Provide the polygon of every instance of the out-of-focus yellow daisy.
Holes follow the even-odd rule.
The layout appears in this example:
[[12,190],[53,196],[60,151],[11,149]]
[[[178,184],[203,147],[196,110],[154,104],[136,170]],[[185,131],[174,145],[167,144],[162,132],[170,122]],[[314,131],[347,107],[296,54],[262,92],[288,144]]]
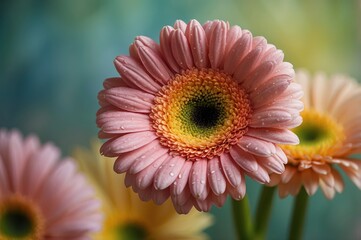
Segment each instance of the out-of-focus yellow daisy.
[[282,146],[288,158],[288,163],[283,174],[279,175],[275,174],[271,176],[271,185],[278,185],[280,197],[284,197],[290,194],[297,195],[303,185],[308,195],[313,195],[319,186],[327,198],[332,199],[336,192],[341,192],[344,187],[344,183],[337,169],[342,169],[355,185],[361,189],[361,161],[356,159],[351,158],[352,155],[361,153],[361,113],[360,109],[361,103],[361,86],[355,81],[348,77],[340,75],[336,75],[328,77],[324,74],[320,73],[310,76],[308,72],[302,71],[296,72],[296,81],[303,86],[304,92],[303,101],[305,108],[302,113],[303,123],[298,127],[293,130],[298,136],[300,140],[300,144],[295,146]]
[[74,158],[78,161],[81,170],[83,170],[90,180],[95,186],[102,201],[105,218],[102,231],[95,235],[95,238],[100,240],[109,239],[139,240],[144,239],[161,240],[176,239],[208,239],[207,235],[202,231],[213,223],[212,215],[191,210],[189,214],[185,215],[178,215],[174,209],[170,200],[159,206],[156,205],[152,202],[143,202],[139,198],[132,190],[119,183],[124,181],[124,175],[116,174],[113,170],[113,162],[111,159],[101,156],[98,151],[100,144],[99,142],[93,142],[91,150],[79,149],[75,149]]

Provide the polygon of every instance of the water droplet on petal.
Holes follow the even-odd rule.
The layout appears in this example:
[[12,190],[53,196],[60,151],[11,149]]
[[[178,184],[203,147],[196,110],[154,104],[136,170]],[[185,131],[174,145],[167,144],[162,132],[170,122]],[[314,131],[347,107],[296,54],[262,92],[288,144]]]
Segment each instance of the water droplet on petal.
[[171,172],[168,174],[173,177],[175,175],[173,174],[175,173]]

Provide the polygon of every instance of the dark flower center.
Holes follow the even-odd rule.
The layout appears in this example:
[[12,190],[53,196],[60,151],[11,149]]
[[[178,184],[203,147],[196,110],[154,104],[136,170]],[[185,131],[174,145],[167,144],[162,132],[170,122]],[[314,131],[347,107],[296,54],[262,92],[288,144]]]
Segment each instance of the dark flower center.
[[29,235],[32,234],[32,233],[34,229],[34,225],[31,218],[27,213],[27,212],[22,211],[22,209],[9,209],[5,211],[0,215],[0,234],[10,238],[21,238]]
[[116,229],[118,239],[123,240],[123,239],[132,240],[143,240],[147,239],[147,231],[140,225],[136,223],[128,223],[120,226]]

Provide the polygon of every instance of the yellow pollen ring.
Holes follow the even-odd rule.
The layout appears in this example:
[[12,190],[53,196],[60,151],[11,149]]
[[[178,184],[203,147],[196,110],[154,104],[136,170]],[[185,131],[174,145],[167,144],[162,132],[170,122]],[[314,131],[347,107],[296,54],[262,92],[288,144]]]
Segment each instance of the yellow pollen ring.
[[[189,160],[195,160],[199,158],[205,158],[209,159],[219,155],[236,143],[246,133],[251,111],[250,102],[245,91],[239,87],[232,77],[222,72],[211,69],[192,69],[183,72],[177,75],[157,93],[150,115],[153,127],[163,146],[168,147],[173,154],[182,156]],[[192,118],[189,112],[197,108],[199,104],[208,105],[216,109],[217,115],[216,119],[209,119],[209,121],[213,121],[211,127],[206,127],[198,126]],[[215,116],[206,116],[206,121],[210,118]]]
[[305,110],[301,113],[303,119],[303,123],[292,131],[297,134],[300,140],[300,145],[287,145],[281,146],[289,158],[290,162],[297,165],[299,162],[304,160],[309,161],[327,161],[330,157],[334,156],[335,151],[341,146],[345,138],[343,127],[332,118],[325,113],[321,113],[313,109]]
[[[20,214],[24,216],[29,220],[31,224],[31,228],[26,236],[21,237],[21,239],[25,239],[34,240],[41,239],[43,238],[45,221],[43,216],[38,206],[32,202],[32,201],[21,195],[16,194],[0,200],[0,222],[2,217],[7,213],[15,212]],[[7,236],[0,228],[0,239],[12,239],[12,237]]]

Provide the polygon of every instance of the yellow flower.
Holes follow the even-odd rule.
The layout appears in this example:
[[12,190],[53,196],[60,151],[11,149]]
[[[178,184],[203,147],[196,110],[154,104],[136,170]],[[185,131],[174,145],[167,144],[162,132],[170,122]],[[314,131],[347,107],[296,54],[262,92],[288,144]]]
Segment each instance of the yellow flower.
[[78,161],[80,169],[84,171],[86,175],[94,185],[103,204],[103,209],[105,217],[102,231],[95,235],[94,239],[104,240],[105,239],[124,239],[128,240],[137,239],[150,239],[154,240],[179,239],[208,239],[206,234],[201,231],[212,224],[213,220],[212,215],[192,210],[188,215],[178,215],[174,209],[170,200],[159,206],[156,205],[152,202],[143,202],[139,198],[132,190],[119,183],[124,181],[125,178],[123,174],[116,174],[113,170],[113,160],[102,156],[97,152],[100,147],[100,142],[93,142],[92,146],[92,150],[76,149],[73,157]]

